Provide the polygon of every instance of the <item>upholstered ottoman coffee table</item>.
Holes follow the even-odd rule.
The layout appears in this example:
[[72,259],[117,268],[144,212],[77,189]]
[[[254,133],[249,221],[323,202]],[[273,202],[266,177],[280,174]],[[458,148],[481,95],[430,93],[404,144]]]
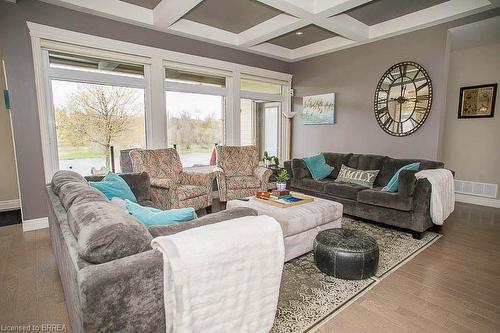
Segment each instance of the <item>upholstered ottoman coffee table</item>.
[[314,257],[316,265],[323,273],[338,278],[352,280],[366,279],[374,275],[378,267],[379,253],[378,245],[375,239],[357,230],[347,229],[330,229],[319,232],[314,241]]
[[334,228],[341,228],[343,209],[342,204],[329,200],[314,197],[314,201],[312,202],[286,208],[277,207],[251,198],[247,201],[237,200],[232,200],[227,202],[227,208],[244,207],[248,207],[256,210],[259,215],[267,215],[276,219],[281,225],[284,237],[285,251],[285,261],[292,259],[313,250],[313,242],[317,234],[322,230]]

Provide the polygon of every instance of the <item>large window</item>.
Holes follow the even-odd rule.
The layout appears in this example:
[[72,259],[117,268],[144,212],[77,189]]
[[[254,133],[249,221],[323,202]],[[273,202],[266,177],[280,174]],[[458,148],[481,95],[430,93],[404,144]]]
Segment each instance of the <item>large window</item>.
[[283,143],[289,141],[288,126],[283,126],[283,114],[290,116],[290,99],[288,95],[292,75],[208,58],[57,29],[28,22],[31,36],[44,164],[46,181],[50,181],[54,173],[60,169],[72,170],[84,175],[103,174],[110,170],[125,172],[132,170],[129,161],[121,166],[131,149],[176,147],[184,167],[215,165],[214,149],[216,145],[256,145],[261,156],[265,151],[284,160],[289,148]]
[[215,76],[188,72],[167,68],[165,72],[165,83],[166,91],[165,95],[167,115],[167,133],[169,146],[177,148],[183,167],[202,166],[210,164],[215,145],[224,144],[224,132],[225,96],[226,92],[225,85],[226,77]]
[[57,163],[59,169],[75,171],[83,175],[98,174],[105,174],[108,170],[121,171],[119,159],[121,150],[146,147],[145,124],[145,88],[137,87],[144,78],[144,66],[121,63],[107,60],[68,54],[48,52],[50,88],[52,101],[51,105],[54,124],[54,144],[57,151]]

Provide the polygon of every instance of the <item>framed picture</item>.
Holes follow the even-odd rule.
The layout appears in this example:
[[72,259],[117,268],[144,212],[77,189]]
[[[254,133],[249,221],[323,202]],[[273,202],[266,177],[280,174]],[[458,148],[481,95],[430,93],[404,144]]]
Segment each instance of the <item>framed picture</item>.
[[323,94],[319,95],[307,96],[303,97],[303,119],[305,125],[331,125],[335,123],[335,93],[331,93],[327,94]]
[[491,84],[463,87],[460,90],[460,98],[459,103],[458,118],[473,118],[494,117],[495,100],[496,100],[497,83]]

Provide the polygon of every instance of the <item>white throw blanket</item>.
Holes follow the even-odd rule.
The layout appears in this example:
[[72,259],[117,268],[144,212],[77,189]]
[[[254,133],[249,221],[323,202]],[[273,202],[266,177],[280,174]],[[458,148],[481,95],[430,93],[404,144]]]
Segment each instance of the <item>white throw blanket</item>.
[[163,253],[164,265],[164,277],[164,293],[166,318],[173,318],[173,333],[214,333],[229,332],[268,333],[272,327],[277,307],[284,257],[284,245],[281,227],[275,219],[267,216],[248,216],[196,228],[168,236],[154,238],[151,245]]
[[429,169],[427,170],[422,170],[415,174],[416,179],[426,178],[431,183],[431,190],[430,213],[433,223],[441,226],[448,216],[453,212],[455,203],[455,197],[453,175],[448,169]]

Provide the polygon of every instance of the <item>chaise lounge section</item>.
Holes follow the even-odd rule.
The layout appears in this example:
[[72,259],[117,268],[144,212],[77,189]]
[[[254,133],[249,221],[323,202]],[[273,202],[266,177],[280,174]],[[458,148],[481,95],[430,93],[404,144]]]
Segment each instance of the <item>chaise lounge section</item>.
[[[291,176],[290,188],[296,191],[336,201],[343,204],[345,214],[389,225],[406,229],[416,238],[420,238],[425,230],[433,226],[430,214],[430,204],[431,186],[428,180],[415,178],[416,171],[403,170],[400,174],[398,192],[381,192],[382,187],[386,185],[396,172],[402,167],[411,163],[420,162],[420,170],[427,169],[436,169],[445,167],[442,162],[413,159],[396,159],[387,156],[324,152],[323,154],[327,163],[334,168],[331,174],[323,180],[314,180],[303,159],[293,159],[283,164]],[[349,167],[360,170],[381,170],[378,174],[372,189],[355,184],[335,181],[343,164]]]

